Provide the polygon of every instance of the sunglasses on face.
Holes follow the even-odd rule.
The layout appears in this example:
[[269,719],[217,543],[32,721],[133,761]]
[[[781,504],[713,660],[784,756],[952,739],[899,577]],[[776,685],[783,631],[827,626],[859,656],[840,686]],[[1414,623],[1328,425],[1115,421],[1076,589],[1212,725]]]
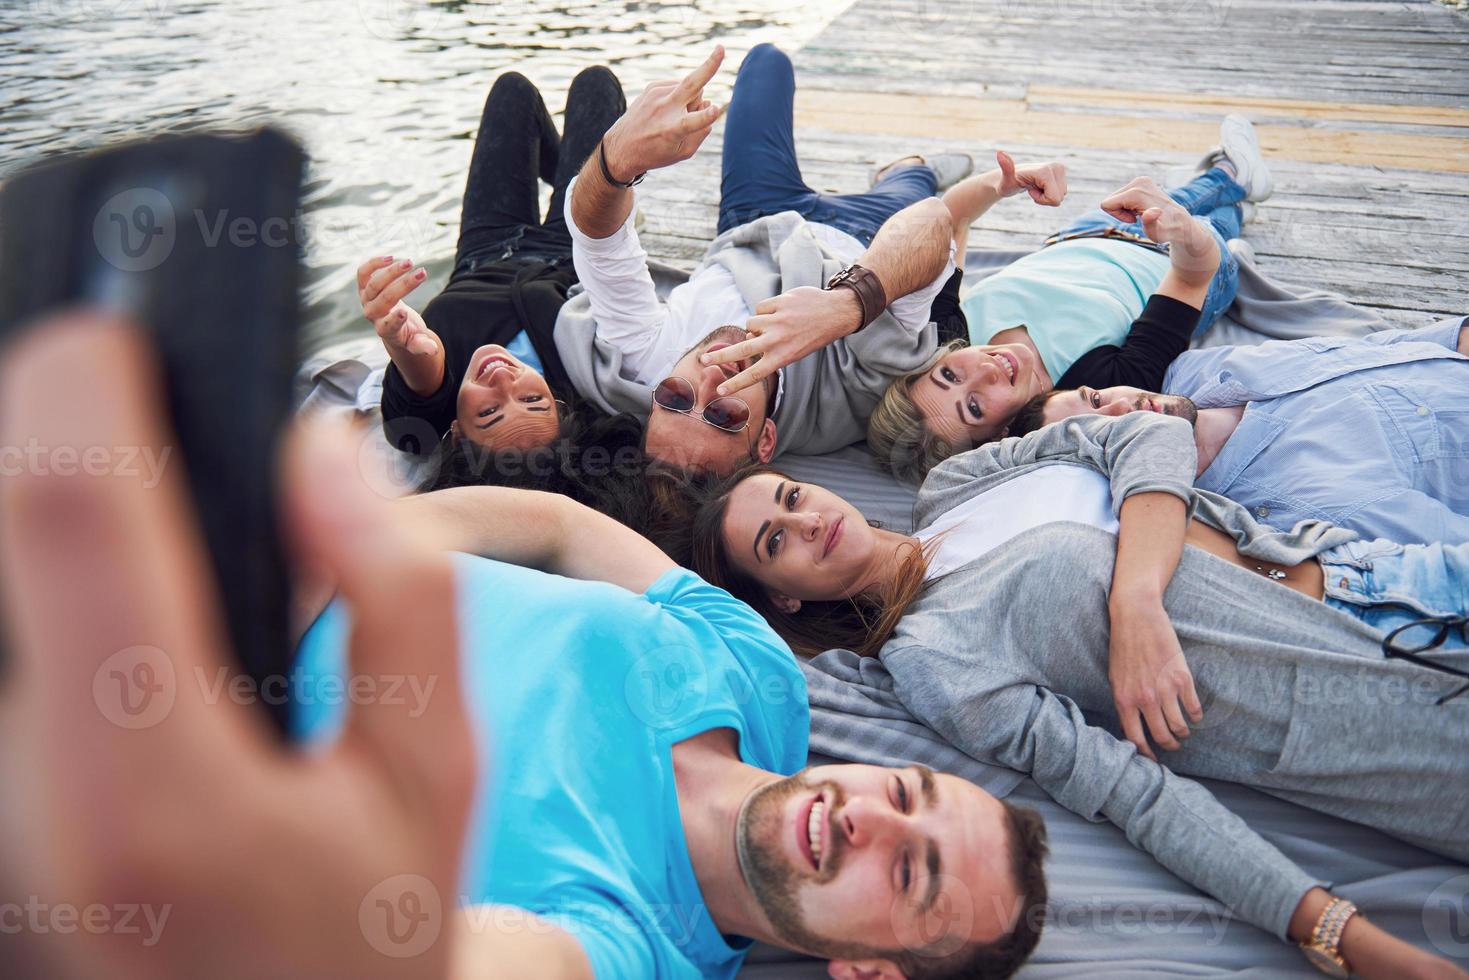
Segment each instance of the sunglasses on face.
[[693,410],[697,400],[695,388],[689,381],[679,377],[669,377],[661,381],[654,390],[653,398],[654,404],[663,409],[697,418],[723,431],[736,434],[744,430],[749,423],[750,411],[748,404],[742,399],[734,396],[724,396],[713,399],[705,405],[701,415],[696,415]]

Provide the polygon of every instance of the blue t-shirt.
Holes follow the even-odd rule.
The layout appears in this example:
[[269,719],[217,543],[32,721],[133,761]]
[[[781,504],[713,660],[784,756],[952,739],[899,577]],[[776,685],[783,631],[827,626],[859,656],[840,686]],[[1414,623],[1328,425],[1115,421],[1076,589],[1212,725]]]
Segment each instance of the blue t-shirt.
[[973,345],[988,344],[996,333],[1024,324],[1053,380],[1059,380],[1081,356],[1099,346],[1123,344],[1134,322],[1169,270],[1170,260],[1165,254],[1129,242],[1103,238],[1082,238],[1063,241],[1029,254],[979,282],[960,299]]
[[[578,938],[599,978],[732,978],[750,942],[723,937],[711,921],[691,865],[677,803],[671,746],[711,728],[735,729],[743,761],[769,771],[791,774],[806,764],[809,718],[804,678],[789,648],[752,609],[683,568],[668,571],[641,596],[612,585],[568,579],[495,561],[456,555],[463,688],[478,742],[482,771],[466,844],[460,904],[517,905],[553,922]],[[341,729],[343,698],[329,696],[343,666],[350,621],[344,606],[335,601],[303,638],[293,679],[298,734],[318,741]]]

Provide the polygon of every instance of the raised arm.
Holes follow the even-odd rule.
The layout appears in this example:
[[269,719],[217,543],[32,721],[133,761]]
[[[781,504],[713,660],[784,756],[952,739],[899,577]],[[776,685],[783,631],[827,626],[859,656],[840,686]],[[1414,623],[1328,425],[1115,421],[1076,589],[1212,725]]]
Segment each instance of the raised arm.
[[692,157],[724,110],[703,99],[703,90],[723,62],[724,49],[717,45],[709,57],[680,82],[659,82],[649,85],[607,132],[598,151],[591,154],[584,165],[570,197],[570,214],[574,224],[592,238],[606,238],[621,228],[631,212],[633,197],[629,184],[648,172]]
[[444,347],[441,339],[428,328],[419,314],[404,302],[405,297],[425,281],[427,272],[422,268],[414,269],[412,260],[386,255],[368,260],[357,269],[357,286],[364,317],[372,323],[390,358],[410,390],[420,396],[432,396],[442,385],[446,368]]
[[406,498],[395,503],[395,507],[432,530],[441,546],[573,578],[608,582],[641,594],[675,564],[648,540],[616,521],[559,494],[499,487],[459,487]]
[[1036,204],[1054,207],[1062,203],[1067,195],[1066,166],[1056,161],[1018,168],[1009,154],[998,150],[995,157],[999,168],[964,179],[945,192],[942,198],[951,215],[954,239],[959,263],[963,263],[970,226],[1000,200],[1026,192]]
[[[736,393],[809,354],[851,334],[863,326],[863,309],[855,291],[847,288],[825,289],[803,285],[760,303],[745,327],[751,338],[703,357],[704,364],[724,364],[758,357],[748,368],[719,386],[720,395]],[[912,204],[890,217],[855,263],[875,274],[887,303],[932,284],[937,289],[943,282],[935,282],[946,270],[951,249],[952,225],[947,208],[935,197]]]

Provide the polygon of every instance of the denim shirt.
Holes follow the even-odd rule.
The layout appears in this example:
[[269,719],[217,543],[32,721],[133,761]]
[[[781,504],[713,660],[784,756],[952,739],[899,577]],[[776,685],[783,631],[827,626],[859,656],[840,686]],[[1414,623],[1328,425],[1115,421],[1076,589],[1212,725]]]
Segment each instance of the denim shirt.
[[1361,339],[1320,338],[1188,351],[1178,358],[1165,377],[1164,392],[1188,395],[1200,408],[1246,405],[1238,426],[1195,486],[1240,501],[1259,520],[1285,530],[1306,519],[1326,520],[1367,537],[1410,543],[1469,541],[1469,359],[1456,352],[1461,327],[1469,318],[1455,318],[1418,330],[1385,330]]

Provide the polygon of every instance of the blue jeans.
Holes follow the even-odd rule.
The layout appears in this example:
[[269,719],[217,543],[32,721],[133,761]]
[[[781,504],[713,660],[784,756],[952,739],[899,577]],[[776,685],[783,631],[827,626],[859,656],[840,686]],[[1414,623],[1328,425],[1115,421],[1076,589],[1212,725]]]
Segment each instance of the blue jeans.
[[[1356,540],[1329,550],[1318,556],[1325,574],[1325,602],[1385,633],[1420,619],[1469,615],[1469,543],[1451,544],[1402,545],[1384,540]],[[1460,669],[1469,668],[1469,653],[1465,637],[1455,631],[1442,648],[1424,653],[1427,659],[1439,659]],[[1405,647],[1424,642],[1434,630],[1424,626],[1399,637]]]
[[[1227,246],[1227,241],[1241,236],[1241,212],[1239,204],[1246,196],[1247,191],[1222,169],[1216,167],[1192,179],[1187,185],[1169,192],[1171,197],[1192,215],[1205,218],[1214,234],[1221,254],[1220,264],[1211,283],[1195,334],[1203,334],[1232,303],[1238,286],[1238,262]],[[1098,209],[1078,219],[1047,240],[1047,245],[1071,238],[1105,235],[1137,241],[1142,245],[1166,252],[1167,248],[1147,240],[1141,222],[1126,223]]]
[[795,79],[791,59],[772,44],[764,43],[751,50],[739,69],[726,117],[718,229],[720,233],[765,216],[788,210],[799,212],[807,220],[833,226],[868,244],[885,221],[898,211],[936,193],[937,179],[932,169],[921,164],[892,169],[865,194],[824,195],[810,189],[802,179],[794,145],[793,110]]

